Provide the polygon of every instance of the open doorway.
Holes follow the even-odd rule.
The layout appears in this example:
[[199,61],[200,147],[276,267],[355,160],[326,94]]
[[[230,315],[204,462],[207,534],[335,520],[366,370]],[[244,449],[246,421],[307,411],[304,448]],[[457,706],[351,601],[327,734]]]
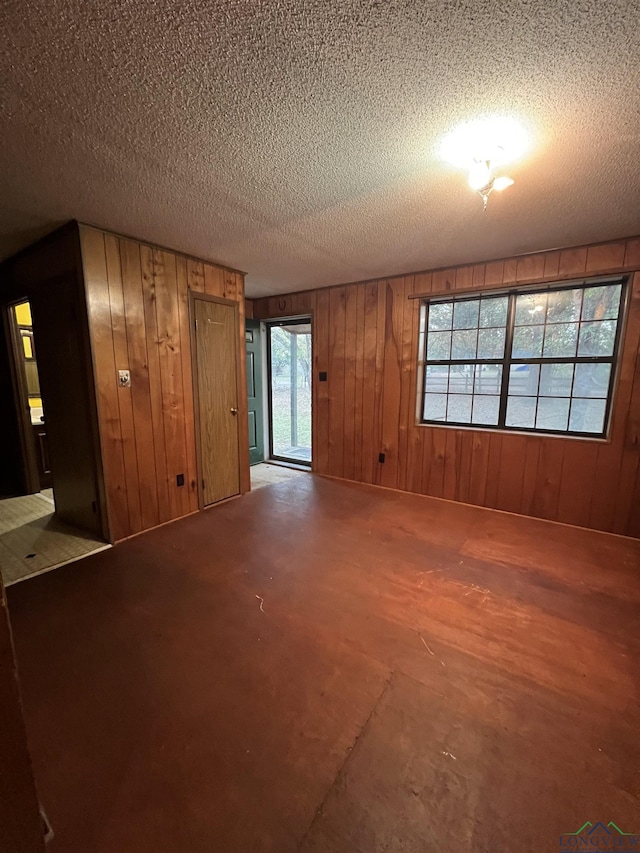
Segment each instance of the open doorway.
[[[0,568],[4,584],[8,585],[75,560],[106,547],[102,532],[95,522],[85,525],[80,514],[75,515],[69,501],[69,481],[79,491],[77,459],[82,459],[82,443],[73,439],[74,427],[65,422],[71,419],[81,424],[83,419],[81,391],[75,390],[75,409],[70,394],[56,393],[65,370],[73,382],[77,366],[72,347],[63,355],[44,356],[44,370],[40,370],[43,357],[38,348],[30,300],[24,299],[6,306],[3,319],[3,345],[7,359],[7,381],[2,384],[6,420],[12,420],[12,409],[15,416],[16,432],[15,452],[20,458],[15,477],[3,477],[0,486]],[[52,401],[52,412],[65,412],[63,419],[58,416],[54,431],[54,453],[59,465],[52,465],[49,440],[48,401]],[[41,372],[46,375],[49,395],[46,401],[41,386]],[[56,495],[59,486],[62,495],[61,512],[57,512]],[[45,353],[55,336],[45,336]],[[45,321],[55,322],[56,317],[44,312]]]
[[267,323],[268,402],[269,406],[269,458],[279,461],[308,467],[312,466],[312,396],[311,387],[312,365],[312,327],[310,317],[282,320]]
[[28,417],[27,432],[31,434],[31,443],[33,468],[31,475],[31,489],[44,493],[53,501],[52,480],[48,449],[44,411],[40,387],[30,302],[26,300],[12,307],[12,323],[17,346],[16,360],[17,388],[21,407]]

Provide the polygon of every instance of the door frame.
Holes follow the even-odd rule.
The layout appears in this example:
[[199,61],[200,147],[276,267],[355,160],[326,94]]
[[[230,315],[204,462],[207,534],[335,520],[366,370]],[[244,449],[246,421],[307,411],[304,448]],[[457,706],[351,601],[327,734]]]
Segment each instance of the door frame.
[[[260,416],[259,423],[260,429],[256,431],[262,444],[262,458],[259,462],[251,463],[251,454],[249,450],[249,460],[250,466],[263,463],[268,459],[268,431],[266,421],[268,417],[265,387],[267,379],[266,366],[266,334],[264,322],[256,318],[245,317],[245,357],[247,356],[246,349],[247,345],[246,336],[250,324],[253,324],[252,331],[257,331],[259,340],[259,369],[256,373],[259,378],[255,390],[260,392],[255,398],[259,403],[259,410]],[[245,359],[245,366],[247,385],[247,419],[249,414],[248,393],[248,381],[249,377],[248,358]]]
[[[223,297],[213,296],[189,288],[189,318],[194,416],[194,425],[196,453],[196,463],[198,506],[201,511],[218,505],[226,500],[230,500],[243,494],[242,487],[241,447],[240,430],[240,417],[246,417],[246,406],[244,402],[242,380],[241,347],[244,347],[244,338],[240,341],[240,307],[238,302]],[[238,403],[238,416],[237,420],[238,440],[238,458],[239,494],[205,506],[202,484],[202,451],[200,429],[200,409],[196,331],[195,304],[196,300],[222,304],[233,308],[236,333],[236,379]]]
[[[314,470],[315,407],[314,402],[315,341],[313,311],[299,315],[262,321],[266,329],[266,366],[267,386],[265,390],[268,408],[268,423],[265,428],[268,433],[268,455],[267,459],[312,471]],[[307,323],[311,326],[311,355],[310,378],[311,416],[311,459],[309,463],[279,456],[273,454],[273,440],[272,381],[271,332],[271,327],[276,327]]]
[[20,338],[14,310],[15,306],[29,300],[25,298],[20,300],[8,302],[3,305],[3,321],[5,328],[8,350],[9,364],[13,389],[13,404],[17,417],[22,459],[23,482],[25,489],[25,494],[34,494],[40,492],[40,484],[31,421],[28,412],[28,396],[25,372],[23,364],[24,355]]

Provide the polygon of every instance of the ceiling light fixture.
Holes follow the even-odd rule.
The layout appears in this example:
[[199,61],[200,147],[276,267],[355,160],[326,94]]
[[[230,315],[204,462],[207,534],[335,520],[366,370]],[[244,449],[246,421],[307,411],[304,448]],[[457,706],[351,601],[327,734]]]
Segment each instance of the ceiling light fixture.
[[483,209],[486,210],[489,195],[495,190],[502,191],[514,183],[513,179],[505,175],[497,175],[496,171],[507,163],[519,158],[527,151],[529,144],[527,133],[518,122],[513,119],[497,117],[486,117],[459,125],[443,139],[440,149],[441,157],[458,167],[467,169],[469,173],[469,186],[479,193],[483,201]]

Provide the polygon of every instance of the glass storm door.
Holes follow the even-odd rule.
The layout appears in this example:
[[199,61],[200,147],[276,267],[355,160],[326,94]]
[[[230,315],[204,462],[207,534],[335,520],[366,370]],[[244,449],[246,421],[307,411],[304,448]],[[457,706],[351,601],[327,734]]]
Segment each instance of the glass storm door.
[[270,456],[274,459],[310,466],[312,460],[311,413],[311,385],[312,351],[311,320],[306,318],[301,320],[280,321],[268,325],[269,401],[270,427]]

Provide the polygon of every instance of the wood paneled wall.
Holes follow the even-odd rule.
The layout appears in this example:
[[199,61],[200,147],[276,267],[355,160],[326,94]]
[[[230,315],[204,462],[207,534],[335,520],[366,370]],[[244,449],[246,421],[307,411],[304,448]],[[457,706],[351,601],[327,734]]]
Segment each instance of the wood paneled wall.
[[[82,273],[78,223],[72,221],[2,263],[0,267],[0,300],[4,305],[28,299],[31,304],[35,340],[57,514],[69,523],[107,537],[108,531],[99,445],[99,436],[86,300]],[[30,422],[23,449],[10,446],[0,448],[0,455],[19,452],[21,458],[28,454],[32,437]],[[29,478],[25,477],[25,486],[29,486]]]
[[[640,237],[626,240],[335,287],[253,300],[254,317],[262,320],[311,312],[314,319],[313,447],[315,472],[638,537],[640,526]],[[631,273],[632,287],[617,385],[611,432],[609,442],[417,425],[416,417],[419,299],[408,299],[411,294],[477,291],[518,284],[550,282],[618,272]],[[319,370],[328,372],[328,382],[317,382]],[[378,462],[379,452],[385,452],[385,463]]]
[[[242,274],[169,251],[81,225],[81,243],[91,331],[103,462],[111,535],[114,541],[198,510],[196,456],[188,294],[189,290],[238,301],[240,308],[239,351],[242,374],[244,378],[244,278]],[[246,397],[240,400],[241,492],[249,491],[249,472]],[[131,371],[131,387],[118,387],[117,371],[125,368]],[[184,473],[185,486],[176,486],[176,475]]]

